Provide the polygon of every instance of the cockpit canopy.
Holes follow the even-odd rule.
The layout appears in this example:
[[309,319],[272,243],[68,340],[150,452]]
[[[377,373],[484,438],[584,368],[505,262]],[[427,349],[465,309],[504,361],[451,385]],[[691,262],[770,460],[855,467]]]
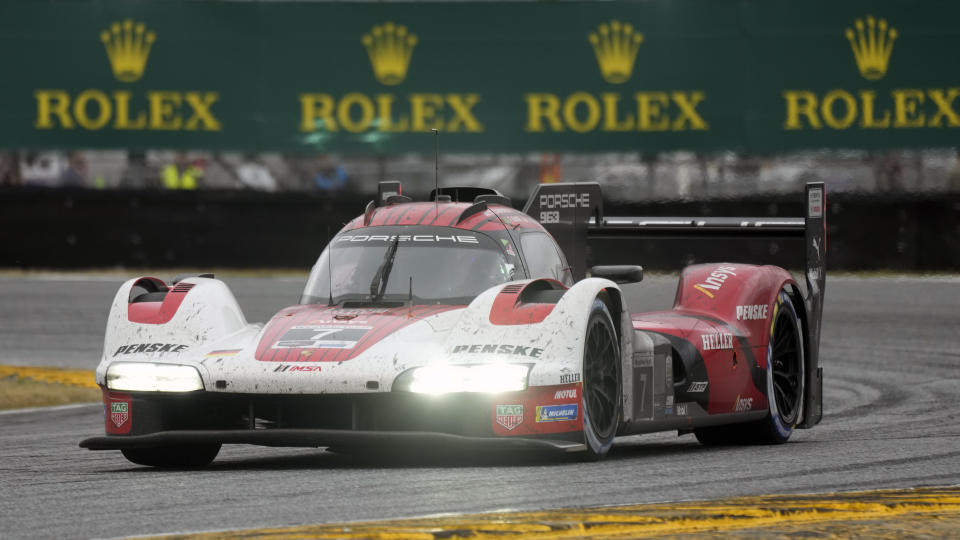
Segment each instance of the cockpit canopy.
[[414,304],[466,304],[482,292],[498,284],[526,277],[522,264],[508,237],[496,239],[484,233],[452,227],[422,226],[383,226],[346,230],[337,235],[323,252],[312,270],[301,299],[301,303],[326,303],[332,298],[334,304],[351,303],[405,302],[412,297]]

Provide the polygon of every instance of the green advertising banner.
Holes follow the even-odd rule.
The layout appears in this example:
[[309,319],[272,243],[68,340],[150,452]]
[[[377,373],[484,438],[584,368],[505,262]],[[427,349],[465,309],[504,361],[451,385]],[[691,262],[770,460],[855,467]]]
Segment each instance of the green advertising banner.
[[818,148],[950,147],[960,144],[960,3],[951,1],[871,0],[790,2],[765,0],[655,0],[639,2],[379,3],[64,0],[60,1],[6,0],[0,6],[0,148],[170,148],[390,153],[431,150],[430,130],[440,130],[443,150],[461,152],[733,150],[763,152]]

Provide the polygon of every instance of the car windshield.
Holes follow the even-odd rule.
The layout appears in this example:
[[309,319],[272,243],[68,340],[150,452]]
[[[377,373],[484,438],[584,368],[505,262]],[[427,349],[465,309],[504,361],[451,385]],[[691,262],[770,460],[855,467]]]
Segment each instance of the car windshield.
[[373,227],[342,232],[335,237],[321,255],[312,270],[300,303],[328,303],[332,284],[332,302],[406,302],[412,292],[414,303],[466,304],[482,292],[495,285],[523,277],[522,268],[511,248],[504,249],[493,239],[482,233],[453,228],[431,227]]

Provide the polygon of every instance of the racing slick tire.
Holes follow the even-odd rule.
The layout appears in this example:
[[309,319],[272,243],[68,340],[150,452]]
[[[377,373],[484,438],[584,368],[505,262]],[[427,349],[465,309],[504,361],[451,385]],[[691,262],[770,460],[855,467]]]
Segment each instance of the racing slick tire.
[[127,460],[135,464],[165,468],[187,468],[202,467],[211,463],[217,456],[221,448],[221,444],[209,444],[207,445],[175,446],[144,448],[133,448],[121,449],[122,453]]
[[587,460],[596,461],[602,459],[608,452],[612,445],[617,430],[620,417],[621,373],[620,349],[613,321],[608,308],[602,300],[595,298],[588,320],[584,346],[582,403],[585,447]]
[[761,420],[747,423],[696,429],[695,434],[699,442],[706,445],[729,444],[781,444],[787,441],[802,417],[804,400],[805,362],[801,322],[789,293],[781,289],[774,307],[767,352],[766,393],[768,400],[768,416]]

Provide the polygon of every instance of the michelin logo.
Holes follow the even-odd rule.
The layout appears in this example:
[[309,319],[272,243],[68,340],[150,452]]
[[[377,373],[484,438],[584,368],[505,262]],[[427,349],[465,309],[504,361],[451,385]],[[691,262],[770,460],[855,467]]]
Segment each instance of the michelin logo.
[[578,418],[578,404],[568,404],[564,405],[536,406],[536,422],[572,421]]

